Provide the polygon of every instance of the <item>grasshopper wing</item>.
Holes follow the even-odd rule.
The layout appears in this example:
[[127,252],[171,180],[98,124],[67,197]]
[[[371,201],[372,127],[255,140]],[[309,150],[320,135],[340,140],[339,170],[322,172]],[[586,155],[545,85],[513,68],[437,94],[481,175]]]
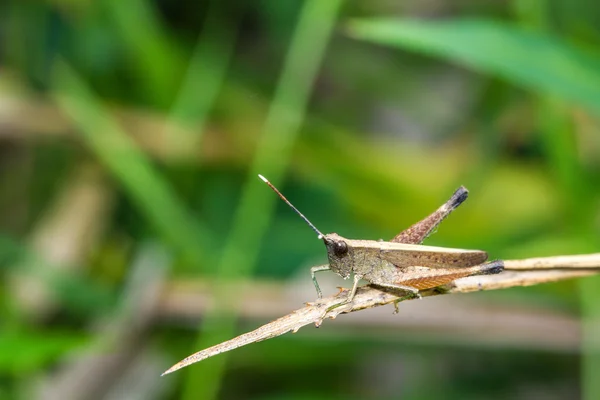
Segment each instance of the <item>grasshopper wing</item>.
[[468,250],[428,246],[406,244],[389,242],[385,242],[381,244],[380,257],[385,260],[399,267],[416,266],[422,266],[432,268],[464,268],[480,264],[486,261],[488,257],[487,252],[476,250]]

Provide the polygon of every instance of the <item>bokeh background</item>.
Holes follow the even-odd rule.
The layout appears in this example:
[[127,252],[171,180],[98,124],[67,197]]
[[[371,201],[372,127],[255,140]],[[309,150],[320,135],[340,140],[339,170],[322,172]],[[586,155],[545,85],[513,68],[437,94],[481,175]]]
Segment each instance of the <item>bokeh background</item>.
[[[470,197],[426,244],[488,250],[493,259],[591,253],[599,249],[600,81],[600,4],[582,0],[442,1],[268,0],[254,1],[16,1],[0,2],[0,394],[0,399],[535,399],[600,398],[599,322],[600,282],[595,278],[527,288],[434,298],[402,303],[399,315],[392,315],[392,306],[369,310],[224,354],[159,379],[160,373],[183,357],[290,312],[316,297],[308,269],[325,261],[325,250],[312,231],[255,176],[262,172],[324,232],[336,232],[350,238],[387,239],[434,210],[461,184],[470,189]],[[345,282],[323,272],[319,280],[326,295]]]

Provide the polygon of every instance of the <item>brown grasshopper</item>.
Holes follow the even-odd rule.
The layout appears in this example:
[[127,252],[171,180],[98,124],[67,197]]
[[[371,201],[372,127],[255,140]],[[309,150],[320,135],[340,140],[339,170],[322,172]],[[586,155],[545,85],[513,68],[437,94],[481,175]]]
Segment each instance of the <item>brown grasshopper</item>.
[[318,238],[323,240],[327,249],[329,264],[311,267],[311,276],[319,298],[323,296],[315,276],[316,272],[332,270],[346,280],[354,274],[354,283],[345,303],[353,300],[360,280],[364,279],[374,285],[386,289],[407,291],[420,298],[419,291],[444,285],[456,279],[469,276],[500,273],[503,269],[503,262],[499,260],[485,263],[488,257],[487,252],[476,250],[469,250],[419,245],[437,226],[447,216],[467,198],[468,192],[462,185],[446,203],[428,217],[399,234],[389,242],[380,241],[347,239],[334,233],[324,235],[301,213],[263,176],[258,176],[268,185],[318,234]]

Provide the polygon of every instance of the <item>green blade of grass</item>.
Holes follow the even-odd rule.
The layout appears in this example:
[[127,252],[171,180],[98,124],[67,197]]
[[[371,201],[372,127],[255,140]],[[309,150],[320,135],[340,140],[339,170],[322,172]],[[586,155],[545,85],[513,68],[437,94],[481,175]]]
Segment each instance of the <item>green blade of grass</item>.
[[440,57],[466,65],[484,73],[502,77],[513,83],[542,93],[555,95],[584,105],[600,113],[600,56],[585,51],[572,44],[546,34],[526,30],[498,22],[483,20],[456,20],[444,22],[431,22],[408,20],[375,19],[353,21],[349,26],[349,32],[354,37],[384,45],[415,51]]
[[156,11],[152,6],[153,3],[141,0],[132,0],[125,2],[117,0],[110,0],[102,3],[108,12],[110,19],[130,57],[129,62],[135,71],[136,81],[144,92],[145,98],[151,101],[153,105],[167,106],[171,100],[179,76],[184,67],[185,63],[181,53],[162,24]]
[[231,23],[224,25],[219,12],[219,1],[213,0],[211,4],[204,23],[204,27],[200,35],[185,76],[176,99],[171,109],[169,117],[172,123],[168,126],[184,127],[180,132],[170,132],[165,136],[168,141],[165,145],[177,147],[177,154],[187,154],[186,149],[198,149],[206,121],[225,78],[233,52],[237,30],[235,25]]
[[207,264],[205,249],[209,248],[210,233],[205,227],[191,217],[182,203],[178,200],[167,183],[153,166],[150,161],[126,133],[121,130],[118,125],[104,109],[100,102],[73,69],[63,62],[57,62],[53,83],[56,90],[53,95],[59,105],[75,123],[80,133],[92,151],[122,185],[124,189],[141,211],[163,236],[185,256],[186,260],[196,265]]
[[[310,0],[305,3],[301,12],[284,65],[274,98],[269,109],[267,117],[240,201],[235,213],[234,223],[217,267],[219,274],[216,284],[214,304],[219,305],[230,301],[236,295],[226,290],[224,283],[233,278],[239,279],[249,275],[255,267],[260,244],[273,213],[276,197],[257,178],[257,173],[262,173],[276,182],[280,180],[289,163],[292,147],[298,135],[314,80],[342,1],[330,1]],[[225,354],[188,369],[183,395],[184,399],[212,399],[217,396],[222,380],[227,358]],[[205,318],[202,329],[194,349],[204,348],[231,337],[235,332],[236,316],[230,313],[225,315],[218,308]]]

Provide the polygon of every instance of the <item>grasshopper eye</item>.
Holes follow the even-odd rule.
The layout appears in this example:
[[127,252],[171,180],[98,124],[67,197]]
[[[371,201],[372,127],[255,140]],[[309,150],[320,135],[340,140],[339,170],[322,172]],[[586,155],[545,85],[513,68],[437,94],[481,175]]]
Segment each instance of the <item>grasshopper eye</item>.
[[342,256],[348,252],[348,248],[346,242],[342,241],[338,241],[334,243],[334,253],[338,256]]

